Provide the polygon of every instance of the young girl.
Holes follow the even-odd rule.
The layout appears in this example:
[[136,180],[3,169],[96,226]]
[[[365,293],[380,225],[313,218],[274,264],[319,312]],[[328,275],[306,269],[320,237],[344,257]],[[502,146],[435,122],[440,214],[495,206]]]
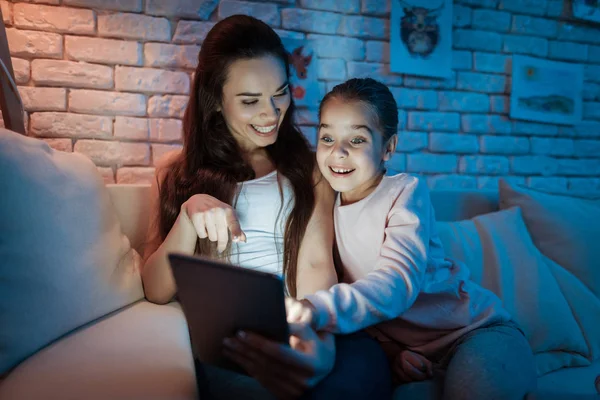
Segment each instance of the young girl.
[[524,336],[493,293],[469,281],[469,271],[465,266],[447,259],[436,232],[434,213],[426,184],[416,177],[403,173],[393,176],[385,176],[384,162],[390,159],[396,148],[398,116],[396,102],[386,86],[372,79],[352,79],[335,87],[322,101],[319,114],[320,119],[317,163],[323,175],[338,193],[334,211],[335,237],[342,267],[340,283],[307,296],[301,301],[288,306],[289,320],[310,321],[315,329],[339,333],[348,333],[367,328],[370,334],[381,342],[391,362],[393,372],[399,381],[419,380],[419,370],[426,372],[432,367],[428,360],[445,372],[444,399],[518,399],[534,388],[536,380],[532,352]]

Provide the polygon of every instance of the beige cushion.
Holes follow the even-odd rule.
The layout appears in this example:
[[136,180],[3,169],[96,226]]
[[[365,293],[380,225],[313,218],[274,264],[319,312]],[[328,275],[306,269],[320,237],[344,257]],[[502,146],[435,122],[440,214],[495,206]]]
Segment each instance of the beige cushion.
[[140,259],[121,230],[120,224],[104,184],[93,163],[82,154],[54,151],[45,142],[0,129],[0,181],[3,185],[0,200],[0,342],[0,375],[46,345],[74,329],[143,297],[139,271]]
[[518,208],[512,208],[506,210],[482,215],[469,220],[454,222],[438,222],[439,234],[448,256],[462,261],[471,268],[473,281],[494,292],[502,299],[505,307],[520,325],[529,341],[535,354],[538,376],[566,366],[581,366],[590,364],[586,357],[589,351],[582,333],[560,288],[550,269],[553,262],[541,254],[535,247],[528,233]]
[[0,385],[0,398],[16,400],[45,399],[51,400],[138,399],[197,399],[196,382],[187,326],[182,312],[177,304],[157,305],[145,301],[141,301],[115,314],[64,338],[39,352],[18,366]]

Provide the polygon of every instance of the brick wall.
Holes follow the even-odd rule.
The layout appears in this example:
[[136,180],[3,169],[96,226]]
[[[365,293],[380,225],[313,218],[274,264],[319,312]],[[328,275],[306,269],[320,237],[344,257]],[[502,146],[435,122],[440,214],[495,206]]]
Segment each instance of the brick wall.
[[[0,0],[17,80],[26,109],[29,135],[46,139],[54,148],[85,153],[95,161],[107,182],[144,182],[153,175],[153,163],[165,152],[181,145],[181,118],[188,98],[190,82],[197,54],[205,34],[217,20],[235,13],[246,13],[265,20],[281,34],[316,40],[322,92],[350,77],[371,75],[389,84],[401,108],[400,141],[392,168],[424,174],[432,187],[494,188],[499,176],[555,192],[600,192],[600,27],[572,19],[564,0],[454,0],[453,73],[451,79],[439,80],[389,73],[389,0],[273,0],[269,1],[203,0],[48,0],[10,1]],[[572,127],[508,120],[511,54],[521,54],[585,64],[584,123]],[[297,117],[306,135],[314,141],[317,117],[315,109],[301,109]]]

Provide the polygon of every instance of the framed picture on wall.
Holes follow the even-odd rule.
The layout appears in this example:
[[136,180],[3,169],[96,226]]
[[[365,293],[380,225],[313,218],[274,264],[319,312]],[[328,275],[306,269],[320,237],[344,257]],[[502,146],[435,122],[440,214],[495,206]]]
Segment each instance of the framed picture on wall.
[[452,58],[452,0],[392,0],[392,7],[390,29],[390,70],[397,73],[442,78],[451,76]]
[[290,90],[296,106],[304,106],[314,108],[318,107],[320,100],[320,91],[318,81],[318,69],[316,53],[314,50],[314,46],[311,40],[305,40],[286,38],[281,39],[287,51],[290,65]]
[[573,125],[582,120],[582,99],[584,71],[582,65],[562,62],[550,61],[531,57],[514,55],[512,62],[512,86],[510,102],[510,117],[514,119],[520,119],[550,123]]
[[572,0],[573,10],[573,16],[577,18],[582,19],[588,20],[600,23],[600,0]]

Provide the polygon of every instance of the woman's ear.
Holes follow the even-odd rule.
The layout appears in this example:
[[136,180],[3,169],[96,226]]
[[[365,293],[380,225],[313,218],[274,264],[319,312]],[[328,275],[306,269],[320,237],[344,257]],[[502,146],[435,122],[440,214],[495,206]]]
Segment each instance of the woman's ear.
[[387,161],[391,158],[394,153],[397,146],[398,141],[398,137],[396,133],[394,135],[390,137],[385,146],[383,158],[383,161]]

